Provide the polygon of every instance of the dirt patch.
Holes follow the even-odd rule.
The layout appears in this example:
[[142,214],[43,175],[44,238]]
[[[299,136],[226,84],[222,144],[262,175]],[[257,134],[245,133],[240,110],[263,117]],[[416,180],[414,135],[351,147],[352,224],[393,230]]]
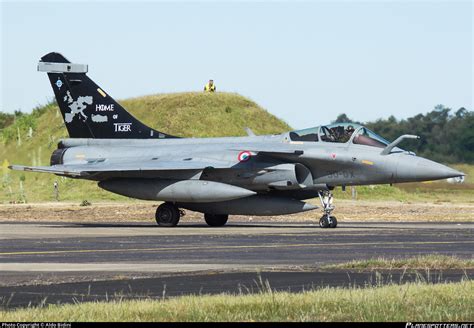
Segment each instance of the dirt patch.
[[[0,205],[0,221],[6,222],[19,221],[54,221],[75,222],[79,221],[92,222],[147,222],[154,221],[154,215],[158,204],[148,202],[112,203],[95,203],[90,206],[80,206],[75,203],[51,203]],[[359,201],[339,200],[335,202],[336,208],[334,215],[341,221],[417,221],[424,222],[447,221],[455,222],[462,221],[474,222],[474,205],[470,204],[436,203],[406,203],[389,201]],[[308,221],[313,221],[321,216],[321,210],[307,212],[290,215],[261,217],[243,216],[232,216],[232,220],[247,222],[253,220],[275,222]],[[183,222],[203,221],[202,214],[186,210],[186,215],[182,218]]]

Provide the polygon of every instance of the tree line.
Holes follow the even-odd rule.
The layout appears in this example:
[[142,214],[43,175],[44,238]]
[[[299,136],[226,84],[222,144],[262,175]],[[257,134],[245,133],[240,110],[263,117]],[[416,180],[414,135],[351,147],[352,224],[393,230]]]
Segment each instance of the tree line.
[[[442,105],[437,105],[433,110],[425,114],[421,114],[405,119],[398,120],[393,115],[385,119],[379,119],[375,121],[361,123],[373,131],[388,140],[392,141],[402,134],[413,134],[422,137],[418,140],[407,140],[403,141],[400,147],[407,150],[413,151],[418,155],[437,161],[448,163],[474,163],[474,112],[470,111],[465,108],[461,108],[456,111]],[[345,114],[340,114],[334,122],[349,122],[360,123],[352,120]]]

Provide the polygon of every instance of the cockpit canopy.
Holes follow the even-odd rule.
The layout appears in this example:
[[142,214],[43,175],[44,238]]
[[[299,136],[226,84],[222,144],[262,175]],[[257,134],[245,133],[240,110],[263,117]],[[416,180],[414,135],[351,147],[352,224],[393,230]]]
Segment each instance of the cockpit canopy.
[[356,144],[384,148],[390,143],[367,128],[359,124],[353,123],[336,123],[328,125],[300,130],[291,131],[289,134],[291,141],[295,141],[318,142],[318,141],[336,143],[346,143],[350,142]]

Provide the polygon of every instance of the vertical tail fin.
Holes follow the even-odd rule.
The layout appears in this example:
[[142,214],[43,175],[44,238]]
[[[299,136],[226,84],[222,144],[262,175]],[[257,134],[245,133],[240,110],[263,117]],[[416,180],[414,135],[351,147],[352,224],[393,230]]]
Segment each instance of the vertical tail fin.
[[156,138],[176,138],[176,137],[157,131],[140,122],[127,111],[87,76],[87,65],[75,64],[70,63],[65,57],[58,53],[52,52],[42,57],[38,65],[38,70],[47,72],[52,87],[70,137],[75,138],[145,139]]

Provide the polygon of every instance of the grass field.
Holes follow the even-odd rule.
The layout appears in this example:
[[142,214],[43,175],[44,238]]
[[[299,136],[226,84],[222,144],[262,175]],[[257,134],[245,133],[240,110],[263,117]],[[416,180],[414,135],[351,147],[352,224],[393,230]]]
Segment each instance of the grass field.
[[474,269],[474,257],[471,259],[462,259],[457,257],[433,254],[434,255],[428,255],[408,258],[398,259],[374,258],[375,259],[353,261],[345,263],[328,265],[322,268],[331,270],[335,269],[364,270],[362,271],[371,270],[382,270],[400,269],[417,270],[419,269],[424,270],[428,270],[432,269],[437,270],[448,270],[457,269],[461,270],[470,269]]
[[435,284],[416,283],[363,288],[327,288],[296,294],[267,290],[259,294],[249,295],[186,296],[172,299],[90,303],[81,303],[73,305],[52,305],[42,308],[32,308],[9,311],[0,311],[0,321],[167,321],[404,321],[474,321],[474,281],[464,281],[457,283]]

